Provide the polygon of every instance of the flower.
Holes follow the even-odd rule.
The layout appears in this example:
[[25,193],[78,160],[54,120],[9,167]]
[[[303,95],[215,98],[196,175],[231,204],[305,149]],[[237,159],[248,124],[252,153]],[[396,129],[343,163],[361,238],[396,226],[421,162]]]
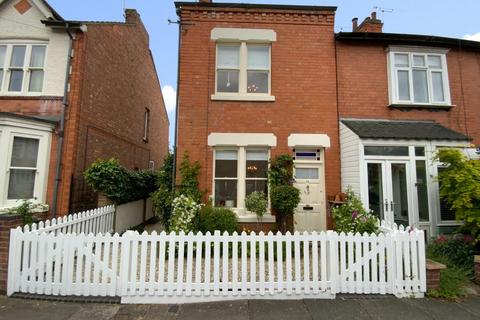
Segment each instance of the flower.
[[434,241],[438,243],[442,243],[446,242],[447,239],[446,238],[443,234],[439,236],[438,237],[438,238]]
[[356,219],[358,215],[358,211],[353,211],[352,214],[352,219]]

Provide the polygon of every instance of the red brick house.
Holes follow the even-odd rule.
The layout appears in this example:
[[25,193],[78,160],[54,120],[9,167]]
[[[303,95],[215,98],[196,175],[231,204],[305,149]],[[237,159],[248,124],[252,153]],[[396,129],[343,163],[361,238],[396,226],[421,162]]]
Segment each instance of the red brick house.
[[[382,23],[374,14],[359,25],[355,18],[353,32],[334,34],[335,7],[317,6],[223,3],[201,1],[175,3],[180,21],[180,65],[176,132],[176,158],[178,162],[185,152],[201,164],[200,188],[205,189],[216,206],[230,207],[237,213],[239,222],[246,224],[256,222],[256,217],[245,210],[244,197],[254,190],[267,191],[266,173],[269,159],[278,154],[289,153],[295,158],[296,185],[301,191],[301,202],[295,213],[294,228],[299,231],[323,230],[331,226],[327,199],[350,187],[359,195],[366,206],[382,218],[404,224],[416,224],[433,235],[442,227],[456,225],[438,197],[438,184],[434,178],[438,171],[433,155],[436,148],[445,146],[467,148],[472,143],[480,143],[479,95],[480,77],[478,70],[479,43],[447,38],[382,33]],[[268,215],[264,221],[273,223],[274,217]]]
[[19,199],[32,199],[37,203],[47,204],[51,215],[60,215],[96,206],[96,196],[84,183],[83,172],[95,159],[117,157],[125,167],[142,169],[160,166],[168,150],[168,130],[169,124],[154,63],[149,47],[149,36],[137,12],[128,8],[125,12],[125,22],[89,22],[64,20],[46,1],[34,0],[5,0],[0,2],[0,155],[0,208],[4,209],[17,205]]

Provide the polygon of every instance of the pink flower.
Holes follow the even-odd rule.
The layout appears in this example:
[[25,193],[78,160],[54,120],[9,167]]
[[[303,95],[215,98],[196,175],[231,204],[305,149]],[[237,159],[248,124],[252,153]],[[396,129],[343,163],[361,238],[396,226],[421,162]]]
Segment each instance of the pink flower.
[[353,211],[352,214],[352,219],[356,219],[358,215],[358,211]]
[[442,243],[446,242],[447,239],[446,238],[443,234],[441,235],[439,235],[437,239],[435,241],[438,243]]

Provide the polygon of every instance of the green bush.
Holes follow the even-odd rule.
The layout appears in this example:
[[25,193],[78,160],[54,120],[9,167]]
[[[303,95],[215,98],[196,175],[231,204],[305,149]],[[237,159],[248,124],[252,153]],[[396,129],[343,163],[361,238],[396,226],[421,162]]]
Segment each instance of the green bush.
[[437,154],[438,160],[447,165],[438,176],[438,180],[440,184],[440,195],[450,206],[455,213],[457,220],[463,220],[465,225],[461,228],[463,232],[467,231],[472,235],[480,242],[480,161],[476,160],[468,160],[458,149],[440,149]]
[[162,167],[159,171],[157,175],[157,185],[158,189],[152,193],[151,197],[153,206],[156,213],[159,217],[163,225],[168,229],[172,210],[172,203],[174,195],[173,192],[173,155],[169,154],[165,159]]
[[199,204],[202,200],[204,192],[200,191],[199,187],[198,176],[199,176],[201,167],[198,161],[196,161],[192,164],[190,162],[188,153],[185,153],[182,161],[179,168],[179,171],[181,179],[177,192],[180,194],[185,195],[191,198]]
[[138,171],[128,170],[120,165],[117,159],[112,158],[108,160],[98,159],[83,173],[87,184],[93,188],[95,192],[102,193],[116,203],[120,204],[149,197],[150,193],[155,190],[155,173],[149,170],[142,170]]
[[169,227],[169,231],[178,233],[181,231],[187,233],[191,231],[195,231],[195,220],[202,206],[202,205],[197,203],[194,199],[184,195],[179,195],[181,196],[175,198],[172,203],[173,204],[173,208]]
[[378,232],[378,225],[376,217],[365,210],[361,201],[350,188],[346,192],[346,201],[342,205],[332,208],[332,214],[335,225],[334,229],[338,232],[343,232],[347,233],[350,232],[357,233],[357,232],[362,234],[366,232],[369,234]]
[[293,186],[289,185],[280,185],[278,186],[272,186],[270,195],[271,197],[271,202],[272,206],[276,211],[276,213],[283,215],[290,215],[294,213],[294,210],[298,205],[300,201],[300,191]]
[[267,197],[266,197],[265,193],[256,191],[254,191],[247,196],[245,200],[245,205],[247,210],[256,214],[258,222],[262,222],[263,216],[267,213],[268,201]]
[[436,239],[428,244],[427,249],[427,257],[436,261],[446,261],[448,266],[464,269],[470,277],[474,277],[474,242],[472,237],[458,234],[451,237],[448,237],[441,235]]
[[230,234],[238,230],[238,223],[236,214],[231,210],[227,208],[221,208],[215,207],[208,206],[204,207],[199,216],[198,226],[200,231],[204,233],[209,232],[213,233],[218,230],[222,233],[226,231]]

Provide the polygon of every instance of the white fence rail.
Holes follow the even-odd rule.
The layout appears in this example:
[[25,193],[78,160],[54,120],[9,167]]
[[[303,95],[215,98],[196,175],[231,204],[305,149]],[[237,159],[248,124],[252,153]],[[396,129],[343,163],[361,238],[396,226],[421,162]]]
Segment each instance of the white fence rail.
[[24,231],[39,231],[49,233],[61,234],[77,233],[75,234],[83,233],[87,234],[91,233],[95,234],[113,232],[114,222],[115,206],[113,205],[103,207],[90,210],[61,217],[57,219],[42,221],[37,224],[26,225],[23,227]]
[[334,298],[336,293],[377,294],[393,294],[400,297],[409,296],[421,297],[426,290],[424,232],[417,230],[394,230],[386,234],[373,235],[347,234],[332,232],[283,234],[205,234],[166,234],[127,232],[122,235],[98,234],[58,234],[24,230],[18,228],[11,231],[8,289],[8,295],[18,292],[54,295],[101,296],[122,296],[122,303],[171,303],[242,299],[262,299]]

